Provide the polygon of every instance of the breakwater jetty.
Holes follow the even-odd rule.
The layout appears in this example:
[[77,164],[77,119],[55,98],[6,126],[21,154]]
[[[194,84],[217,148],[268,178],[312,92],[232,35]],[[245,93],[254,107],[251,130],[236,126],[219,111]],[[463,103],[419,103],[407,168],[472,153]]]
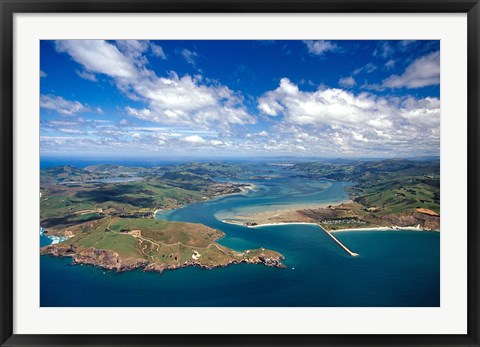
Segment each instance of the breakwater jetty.
[[337,243],[341,248],[351,256],[357,256],[360,254],[353,252],[341,242],[330,232],[324,228],[322,226],[321,229]]

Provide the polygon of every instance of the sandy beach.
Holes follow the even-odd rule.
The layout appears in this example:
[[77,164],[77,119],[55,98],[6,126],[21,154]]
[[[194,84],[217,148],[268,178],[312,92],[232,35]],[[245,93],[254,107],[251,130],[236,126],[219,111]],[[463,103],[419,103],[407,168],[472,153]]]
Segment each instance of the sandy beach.
[[398,231],[419,231],[436,232],[440,232],[440,230],[434,230],[424,229],[417,227],[407,227],[393,226],[387,227],[389,226],[385,226],[381,227],[374,227],[358,228],[344,229],[330,230],[328,231],[332,233],[341,232],[351,232],[356,231],[354,232],[369,231],[383,231],[387,232]]
[[[259,187],[252,183],[241,183],[245,185],[243,186],[237,187],[241,190],[238,192],[223,194],[218,195],[209,199],[203,200],[206,201],[213,201],[222,198],[230,196],[240,195],[247,194],[251,191],[254,191],[258,189],[258,188]],[[235,182],[227,182],[229,183],[238,184]]]
[[239,225],[256,226],[287,224],[314,224],[310,218],[299,213],[300,210],[325,208],[331,205],[335,205],[353,202],[350,200],[344,200],[344,201],[320,203],[316,204],[306,204],[276,205],[270,210],[248,214],[238,214],[231,216],[219,218],[222,222]]
[[236,221],[232,220],[220,220],[224,223],[238,225],[244,226],[250,228],[256,228],[268,226],[290,225],[315,225],[320,226],[316,223],[308,222],[286,222],[270,223],[251,225],[247,225],[243,222]]
[[245,226],[249,228],[257,228],[267,226],[298,224],[316,225],[331,233],[344,232],[380,231],[390,232],[395,231],[418,231],[439,232],[439,230],[422,229],[420,225],[416,226],[404,227],[395,225],[389,226],[374,226],[359,228],[360,227],[345,228],[332,230],[312,221],[312,219],[298,212],[302,210],[324,208],[330,205],[338,205],[344,203],[350,203],[352,200],[344,200],[346,201],[315,204],[300,204],[281,206],[275,209],[249,214],[238,214],[224,218],[219,219],[225,223]]
[[231,224],[240,225],[250,228],[258,228],[267,226],[290,225],[315,225],[331,233],[342,232],[351,232],[374,231],[382,231],[386,232],[403,231],[417,231],[436,232],[440,232],[440,230],[434,230],[424,229],[417,227],[384,226],[378,227],[353,228],[347,229],[328,230],[317,223],[309,222],[294,222],[296,221],[288,222],[284,222],[268,223],[251,225],[247,225],[243,222],[231,220],[222,220],[223,223]]
[[[239,192],[224,194],[220,195],[207,199],[206,197],[204,201],[202,202],[208,201],[212,201],[229,196],[245,194],[247,194],[251,191],[255,191],[259,188],[254,184],[248,183],[244,183],[247,185],[239,187],[241,191]],[[170,212],[184,207],[187,205],[183,205],[176,208],[170,208],[156,209],[153,213],[153,218],[156,218],[157,213],[165,213]],[[235,221],[232,221],[231,224],[238,224],[243,225],[243,223],[239,222],[240,223],[235,223]]]

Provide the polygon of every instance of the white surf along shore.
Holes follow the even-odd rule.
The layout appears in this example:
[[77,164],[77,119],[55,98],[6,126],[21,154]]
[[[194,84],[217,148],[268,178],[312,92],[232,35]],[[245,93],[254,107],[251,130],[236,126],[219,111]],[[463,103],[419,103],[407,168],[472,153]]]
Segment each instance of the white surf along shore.
[[295,213],[299,210],[325,208],[332,205],[336,205],[352,203],[352,200],[348,199],[347,200],[326,202],[314,204],[299,204],[277,205],[271,205],[266,208],[263,206],[258,206],[258,209],[264,209],[263,211],[250,213],[240,213],[243,211],[231,212],[228,217],[218,213],[217,219],[224,223],[244,226],[250,228],[259,228],[267,226],[294,225],[298,224],[309,225],[315,225],[331,233],[344,232],[379,231],[417,231],[440,232],[439,230],[422,229],[420,225],[407,227],[394,225],[387,226],[334,229],[336,230],[327,229],[318,223],[307,221],[292,221],[285,222],[281,221],[277,222],[267,220],[290,213]]
[[[325,228],[321,224],[309,221],[285,221],[273,222],[268,220],[279,216],[291,214],[293,220],[297,216],[301,219],[297,211],[304,209],[309,209],[324,208],[333,205],[338,205],[344,203],[351,203],[353,200],[344,200],[342,201],[333,201],[315,204],[302,204],[280,205],[275,205],[273,210],[271,205],[265,211],[248,214],[232,214],[225,218],[216,218],[225,223],[237,225],[249,228],[259,228],[272,226],[291,225],[311,225],[319,227],[323,231],[330,237],[344,250],[351,256],[357,256],[358,254],[352,251],[336,238],[333,234],[343,232],[366,232],[370,231],[385,232],[406,231],[439,232],[439,230],[434,230],[422,229],[420,225],[407,227],[398,226],[396,225],[388,226],[353,228],[347,228],[332,230]],[[259,206],[260,210],[263,207]]]
[[64,237],[49,235],[44,233],[45,229],[40,227],[40,235],[52,240],[51,244],[57,244],[64,241],[68,240],[70,238],[67,236],[62,236]]
[[[378,227],[372,227],[343,229],[327,230],[331,233],[342,232],[350,232],[373,231],[383,231],[387,232],[396,231],[421,231],[436,232],[440,232],[439,230],[435,230],[423,229],[417,226],[416,227],[388,226],[382,226]],[[267,226],[295,225],[312,225],[317,226],[325,230],[320,224],[311,222],[288,222],[268,223],[252,225],[245,225],[243,222],[230,220],[220,220],[224,223],[238,225],[243,226],[249,228],[259,228]]]
[[357,228],[345,229],[331,230],[329,231],[333,233],[340,232],[351,232],[372,231],[383,231],[387,232],[398,231],[415,231],[436,232],[440,232],[440,230],[437,230],[423,229],[418,226],[414,227],[391,226],[390,227],[386,226],[385,226],[383,227],[375,227]]

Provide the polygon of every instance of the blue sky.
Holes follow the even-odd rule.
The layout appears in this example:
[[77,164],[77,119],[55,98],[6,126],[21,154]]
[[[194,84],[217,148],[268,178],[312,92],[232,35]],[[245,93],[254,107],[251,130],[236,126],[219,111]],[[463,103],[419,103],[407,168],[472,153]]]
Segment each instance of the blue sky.
[[440,154],[440,41],[141,41],[63,40],[59,41],[41,41],[40,84],[40,128],[41,154],[47,156],[120,157],[197,157],[301,156],[316,157],[408,157]]

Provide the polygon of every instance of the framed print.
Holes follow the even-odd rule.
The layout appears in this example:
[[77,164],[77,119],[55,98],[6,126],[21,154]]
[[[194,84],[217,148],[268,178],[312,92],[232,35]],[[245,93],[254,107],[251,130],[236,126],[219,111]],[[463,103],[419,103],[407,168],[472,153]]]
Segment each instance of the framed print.
[[479,75],[478,64],[479,1],[389,3],[385,1],[365,2],[153,2],[2,2],[2,58],[1,282],[1,345],[31,345],[449,345],[478,346],[478,96]]

